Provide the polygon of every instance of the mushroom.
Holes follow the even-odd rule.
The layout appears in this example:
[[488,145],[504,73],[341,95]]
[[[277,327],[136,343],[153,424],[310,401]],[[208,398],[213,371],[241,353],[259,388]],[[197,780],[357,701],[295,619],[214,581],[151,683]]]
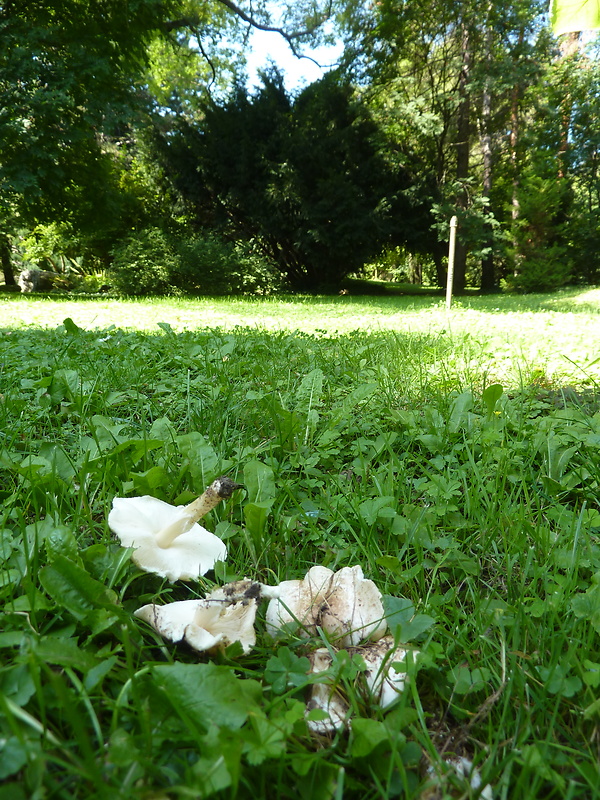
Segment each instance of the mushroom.
[[314,566],[309,570],[304,579],[283,581],[276,587],[277,592],[268,605],[265,619],[267,630],[273,638],[283,629],[294,627],[299,624],[303,629],[301,634],[307,637],[315,635],[321,608],[325,600],[326,593],[334,573],[326,567]]
[[399,693],[403,691],[408,675],[404,672],[395,671],[394,664],[405,661],[407,655],[409,651],[400,646],[396,646],[393,636],[388,635],[375,642],[369,642],[355,650],[363,657],[367,667],[364,676],[370,696],[379,703],[382,708],[388,708],[398,697]]
[[238,602],[253,599],[258,602],[263,599],[271,599],[279,596],[279,586],[274,587],[245,578],[242,580],[234,581],[212,590],[210,594],[206,596],[206,600],[218,601],[232,604]]
[[323,608],[321,625],[327,632],[336,637],[341,636],[341,645],[345,647],[358,645],[363,640],[377,641],[387,632],[387,623],[380,593],[373,581],[364,578],[362,567],[357,566],[344,568],[335,573],[327,598],[327,607]]
[[[330,681],[313,684],[306,709],[307,725],[311,733],[327,736],[331,736],[345,725],[349,710],[349,706],[345,699],[337,692],[334,684]],[[326,648],[319,648],[309,654],[311,666],[308,674],[316,674],[326,671],[332,665],[332,657]],[[318,709],[326,713],[326,718],[318,720],[310,720],[310,711]]]
[[212,568],[217,560],[226,560],[227,548],[219,538],[197,524],[198,520],[218,504],[220,500],[229,498],[240,485],[225,477],[220,477],[201,496],[185,507],[176,507],[150,496],[127,498],[115,498],[108,519],[109,527],[119,538],[123,546],[135,548],[131,559],[141,568],[172,581],[196,579]]
[[[467,757],[454,755],[443,759],[443,764],[448,765],[459,777],[469,781],[470,788],[475,791],[477,796],[484,800],[493,800],[493,790],[491,784],[486,784],[482,789],[482,779],[479,771]],[[427,773],[437,786],[443,787],[444,783],[444,776],[438,773],[433,765],[427,768]]]
[[267,631],[274,637],[282,630],[294,623],[302,626],[301,636],[315,636],[319,626],[334,638],[339,646],[355,646],[365,639],[376,641],[385,635],[387,624],[379,590],[372,581],[365,579],[361,567],[357,566],[344,568],[335,573],[327,568],[319,566],[312,567],[303,580],[283,581],[278,588],[279,594],[270,601],[266,614]]
[[174,642],[185,641],[196,650],[202,652],[206,651],[223,650],[235,641],[241,644],[244,654],[248,654],[256,643],[254,625],[257,607],[255,596],[234,601],[222,600],[219,589],[202,599],[175,602],[162,606],[151,604],[145,605],[134,612],[135,616],[146,621],[165,638]]

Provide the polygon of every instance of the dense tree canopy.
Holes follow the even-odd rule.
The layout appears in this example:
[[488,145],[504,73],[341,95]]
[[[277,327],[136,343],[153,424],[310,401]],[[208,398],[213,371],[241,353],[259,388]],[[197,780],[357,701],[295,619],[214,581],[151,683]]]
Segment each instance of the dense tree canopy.
[[[0,1],[0,256],[7,284],[12,279],[11,242],[44,233],[44,225],[69,233],[71,251],[90,252],[105,266],[111,265],[111,246],[138,229],[187,227],[192,234],[215,231],[259,246],[296,287],[337,282],[342,275],[359,270],[383,248],[401,244],[407,257],[419,255],[429,281],[443,283],[448,220],[456,212],[459,223],[455,289],[477,284],[488,291],[501,285],[523,290],[553,288],[571,280],[599,280],[599,246],[598,120],[600,116],[600,75],[592,43],[585,48],[578,33],[556,40],[547,24],[546,2],[519,0],[508,5],[429,0],[419,4],[386,0],[373,5],[352,0],[248,3],[229,0],[61,0]],[[337,20],[346,43],[343,67],[335,77],[288,98],[274,79],[253,95],[244,90],[244,51],[251,26],[280,31],[297,51],[328,18]]]
[[147,46],[161,23],[167,3],[149,1],[127,4],[114,0],[98,3],[72,0],[59,4],[36,0],[0,5],[0,29],[3,45],[0,54],[0,95],[2,146],[0,213],[4,219],[16,216],[23,222],[48,217],[65,207],[72,209],[81,201],[79,186],[88,202],[92,201],[92,186],[101,184],[96,174],[102,157],[100,134],[114,132],[122,122],[130,117],[132,80],[146,60]]
[[[458,290],[476,282],[488,290],[502,282],[525,289],[557,287],[573,276],[593,278],[572,237],[579,224],[597,237],[598,206],[582,204],[583,194],[590,198],[589,180],[595,171],[597,129],[592,121],[596,113],[599,75],[594,54],[583,49],[577,34],[562,53],[546,22],[547,4],[528,0],[507,5],[431,0],[417,5],[385,0],[362,14],[350,29],[348,56],[351,69],[367,89],[366,96],[393,135],[408,137],[425,170],[435,178],[443,203],[432,202],[443,226],[453,213],[458,213],[460,234],[455,277]],[[587,115],[584,125],[573,125],[582,114]],[[438,269],[437,279],[442,282],[446,276]]]
[[114,215],[117,198],[113,180],[111,159],[102,145],[102,135],[116,131],[130,116],[132,78],[144,63],[148,44],[160,24],[163,5],[153,2],[126,4],[116,0],[101,3],[67,2],[60,4],[25,0],[19,3],[5,2],[0,7],[0,32],[3,44],[0,54],[0,230],[5,278],[10,280],[10,265],[7,257],[8,235],[18,229],[61,218],[74,218],[79,226],[93,227]]
[[[267,26],[268,18],[258,7],[255,20],[243,5],[223,0],[140,0],[125,3],[120,0],[21,0],[0,3],[0,159],[0,244],[6,280],[10,278],[7,253],[7,236],[16,230],[61,217],[75,219],[77,226],[111,224],[119,214],[119,187],[114,174],[115,143],[130,134],[140,107],[182,97],[187,86],[164,86],[165,76],[177,85],[185,58],[204,57],[204,77],[223,64],[222,39],[234,40],[237,21]],[[290,16],[290,38],[305,38],[323,15],[317,4],[300,4]],[[175,69],[169,72],[168,53],[178,53]],[[198,77],[197,71],[189,67],[188,86]],[[156,100],[148,91],[155,90]]]
[[334,72],[305,89],[293,102],[286,94],[279,74],[265,75],[263,87],[251,96],[240,86],[228,102],[207,106],[200,124],[181,123],[177,134],[162,142],[168,170],[199,222],[207,220],[235,238],[251,237],[274,262],[294,289],[338,288],[341,280],[378,254],[384,244],[405,244],[430,227],[431,220],[422,204],[412,202],[407,193],[413,181],[396,148],[384,141],[376,124],[357,101],[350,86],[339,82]]

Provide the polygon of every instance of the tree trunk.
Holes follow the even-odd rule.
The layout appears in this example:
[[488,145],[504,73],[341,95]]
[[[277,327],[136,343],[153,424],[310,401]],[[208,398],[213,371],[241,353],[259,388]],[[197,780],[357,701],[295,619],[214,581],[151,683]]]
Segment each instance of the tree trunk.
[[[483,164],[483,177],[482,186],[483,194],[487,199],[485,210],[488,214],[491,210],[489,200],[491,195],[493,178],[493,156],[491,130],[491,98],[490,81],[488,77],[484,85],[482,97],[482,129],[481,144]],[[486,244],[488,252],[482,259],[481,266],[481,282],[480,287],[482,292],[490,292],[496,288],[494,269],[493,238],[492,230],[488,227],[488,238]],[[491,44],[492,30],[489,24],[486,29],[485,40],[487,73],[490,74],[491,54]]]
[[[470,156],[470,100],[469,89],[471,57],[470,52],[469,32],[466,23],[462,23],[462,63],[459,81],[459,105],[458,110],[456,152],[457,156],[456,167],[456,177],[459,184],[463,185],[469,176]],[[467,249],[464,243],[457,237],[455,254],[454,275],[454,292],[463,292],[466,285],[466,269]],[[457,198],[457,210],[466,210],[468,203],[468,197],[466,189],[462,189]]]
[[409,254],[408,261],[409,259],[410,273],[410,280],[412,284],[422,285],[423,279],[422,268],[422,264],[420,256],[416,256],[413,254]]
[[12,265],[10,240],[7,234],[3,233],[0,233],[0,258],[4,279],[6,286],[16,287],[16,282]]
[[[573,99],[570,92],[567,92],[563,98],[560,109],[561,121],[561,138],[558,156],[558,178],[561,179],[566,176],[568,166],[567,161],[569,146],[569,132],[573,109]],[[562,40],[560,46],[561,58],[565,58],[573,56],[578,52],[581,42],[581,32],[573,32],[565,35]]]
[[[519,152],[520,118],[519,111],[521,94],[518,81],[515,79],[514,87],[512,92],[510,116],[511,121],[510,138],[510,152],[512,180],[511,217],[514,234],[513,238],[514,258],[513,271],[515,275],[519,272],[522,256],[519,251],[519,246],[516,234],[516,227],[520,212],[518,192],[520,184],[519,175]],[[516,52],[520,54],[523,43],[525,32],[522,26],[519,31],[519,35]]]
[[511,203],[512,207],[511,216],[514,223],[519,218],[519,201],[518,197],[519,179],[519,160],[518,156],[519,126],[519,103],[520,95],[518,86],[516,84],[512,94],[511,105],[511,120],[510,143],[512,174],[512,199]]
[[439,246],[436,246],[432,254],[432,256],[435,267],[437,285],[440,287],[445,287],[447,282],[447,270],[444,259],[445,255],[443,248],[443,244],[439,242]]

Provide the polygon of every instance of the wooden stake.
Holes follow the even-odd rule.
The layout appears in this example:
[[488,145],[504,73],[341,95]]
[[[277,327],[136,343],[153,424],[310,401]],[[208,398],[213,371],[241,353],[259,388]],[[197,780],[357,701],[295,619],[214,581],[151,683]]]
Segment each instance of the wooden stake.
[[455,250],[456,240],[456,231],[458,224],[457,216],[453,216],[450,221],[449,253],[448,258],[447,282],[446,293],[446,312],[450,311],[452,300],[454,269]]

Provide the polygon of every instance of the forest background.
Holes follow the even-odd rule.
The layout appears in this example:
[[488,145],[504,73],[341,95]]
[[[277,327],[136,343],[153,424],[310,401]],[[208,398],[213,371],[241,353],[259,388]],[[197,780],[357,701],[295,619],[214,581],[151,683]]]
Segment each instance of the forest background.
[[[578,33],[555,37],[549,25],[547,4],[529,0],[506,4],[431,0],[420,4],[383,1],[374,5],[354,0],[236,5],[228,0],[139,0],[135,3],[29,0],[0,3],[0,27],[4,44],[0,57],[0,250],[5,286],[12,287],[17,271],[33,266],[62,274],[64,286],[92,291],[105,284],[124,294],[233,293],[339,290],[350,275],[444,286],[449,219],[456,213],[459,223],[454,288],[550,291],[570,283],[596,283],[600,277],[598,152],[600,99],[597,42]],[[259,86],[250,88],[245,67],[251,29],[277,29],[298,55],[327,40],[345,43],[339,65],[320,80],[290,93],[276,68],[265,70]]]

